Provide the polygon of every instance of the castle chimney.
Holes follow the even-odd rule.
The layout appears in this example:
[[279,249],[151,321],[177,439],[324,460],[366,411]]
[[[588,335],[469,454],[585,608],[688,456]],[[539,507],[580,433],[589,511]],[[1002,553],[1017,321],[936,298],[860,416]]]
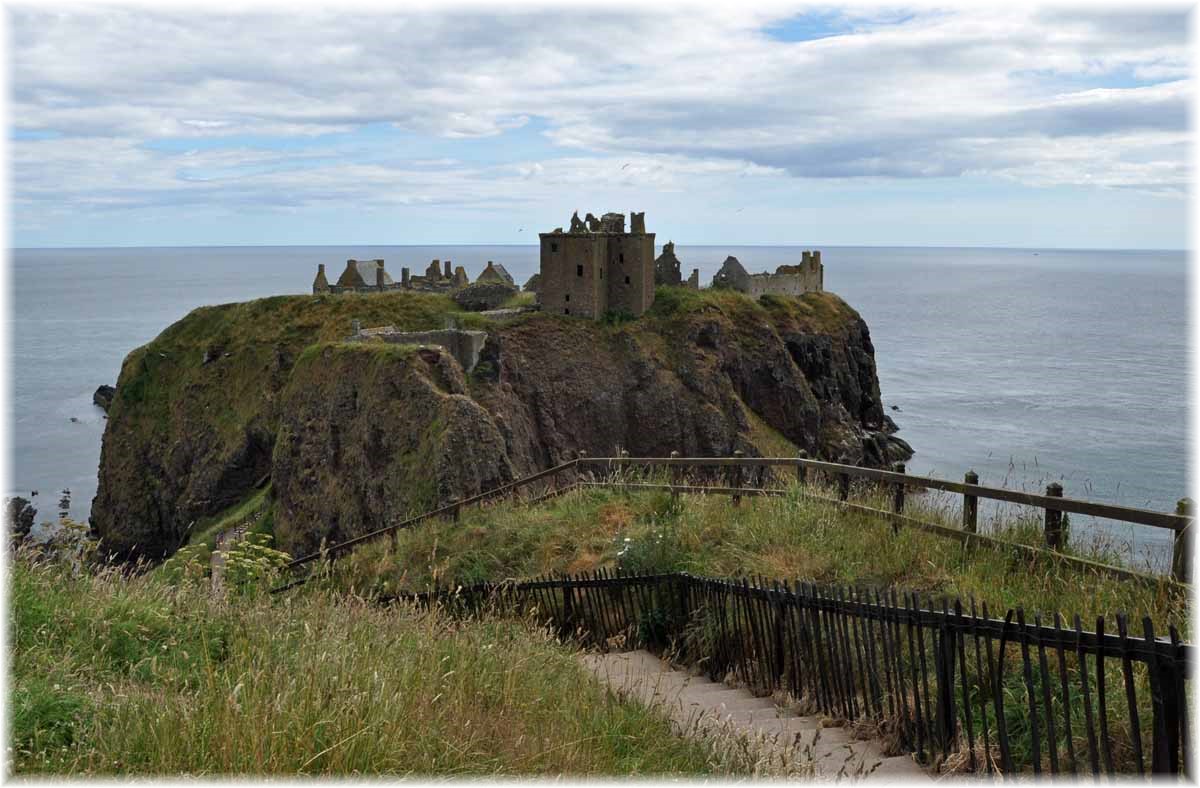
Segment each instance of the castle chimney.
[[812,252],[814,263],[818,265],[821,263],[821,253],[818,249]]
[[376,277],[376,287],[381,291],[385,289],[385,271],[382,260],[377,260]]
[[325,275],[325,264],[318,264],[318,271],[319,275]]
[[402,286],[406,289],[410,287],[410,269],[407,267],[401,267],[401,280]]
[[448,259],[444,261],[444,277],[448,279],[452,278],[453,274],[452,264],[451,260]]
[[811,252],[806,250],[802,252],[802,264],[809,264],[811,261]]

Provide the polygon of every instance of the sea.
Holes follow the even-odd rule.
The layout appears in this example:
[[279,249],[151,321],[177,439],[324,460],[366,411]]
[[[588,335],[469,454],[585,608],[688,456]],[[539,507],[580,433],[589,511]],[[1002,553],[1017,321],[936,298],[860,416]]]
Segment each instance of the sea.
[[[907,471],[958,480],[972,468],[984,483],[1040,492],[1049,481],[1060,481],[1070,496],[1168,511],[1188,492],[1187,253],[1182,251],[1117,251],[985,248],[821,247],[826,289],[837,293],[861,314],[871,330],[884,405],[915,452]],[[536,246],[349,246],[13,249],[11,269],[11,470],[7,494],[32,495],[41,519],[53,519],[66,489],[72,518],[86,520],[96,488],[104,413],[91,402],[99,384],[115,384],[124,356],[197,307],[273,295],[308,293],[319,262],[335,278],[347,259],[383,259],[396,280],[403,265],[419,273],[435,258],[463,265],[473,278],[489,260],[503,264],[520,284],[538,270]],[[678,246],[685,276],[695,267],[706,284],[729,254],[753,272],[799,262],[802,248],[770,246]],[[1072,521],[1073,533],[1100,533],[1122,545],[1129,559],[1160,567],[1170,554],[1169,534],[1152,528]]]

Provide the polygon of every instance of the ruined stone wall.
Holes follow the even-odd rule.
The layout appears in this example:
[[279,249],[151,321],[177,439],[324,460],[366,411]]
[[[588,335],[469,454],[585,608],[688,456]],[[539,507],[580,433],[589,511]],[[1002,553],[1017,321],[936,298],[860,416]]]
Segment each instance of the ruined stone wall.
[[612,310],[625,311],[635,316],[640,316],[652,305],[654,298],[654,234],[623,234],[607,236],[607,264],[609,273],[608,288],[608,308]]
[[802,257],[802,261],[799,265],[791,266],[786,265],[778,267],[775,273],[765,273],[749,275],[746,292],[756,298],[764,294],[775,294],[791,296],[798,296],[807,292],[823,292],[823,267],[821,263],[819,251],[812,252],[804,251]]
[[750,276],[748,294],[756,298],[764,294],[775,294],[793,296],[799,296],[806,292],[821,291],[822,287],[819,276],[814,276],[813,271],[803,273],[763,273]]
[[388,327],[381,329],[366,329],[350,336],[351,341],[382,341],[394,344],[425,345],[434,345],[446,348],[458,362],[465,372],[470,372],[474,369],[487,338],[487,332],[450,329],[416,332],[400,332]]
[[553,314],[599,318],[608,308],[608,291],[605,279],[607,236],[593,233],[541,233],[541,288],[539,299],[544,311]]

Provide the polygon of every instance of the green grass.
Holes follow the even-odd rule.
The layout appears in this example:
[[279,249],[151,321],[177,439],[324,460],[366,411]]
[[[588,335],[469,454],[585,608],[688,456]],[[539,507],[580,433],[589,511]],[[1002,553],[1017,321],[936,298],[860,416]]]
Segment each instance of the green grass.
[[587,676],[570,647],[529,622],[486,617],[464,620],[407,607],[380,608],[356,599],[318,591],[286,600],[262,594],[216,600],[203,584],[169,585],[151,574],[132,578],[109,572],[75,577],[53,564],[30,564],[20,560],[11,571],[11,752],[15,774],[112,775],[631,775],[638,774],[744,776],[763,768],[745,748],[721,739],[702,741],[678,737],[662,714],[612,696]]
[[537,294],[533,292],[527,292],[523,291],[515,294],[502,304],[500,308],[508,309],[511,308],[518,308],[532,306],[537,303]]
[[[334,566],[341,587],[425,588],[434,583],[462,583],[534,576],[548,572],[582,572],[604,567],[643,571],[682,571],[717,577],[749,575],[823,583],[890,587],[987,602],[993,612],[1022,606],[1029,612],[1079,614],[1086,620],[1123,611],[1136,619],[1148,614],[1163,631],[1170,622],[1188,631],[1188,599],[1165,584],[1148,586],[1009,551],[998,551],[909,528],[895,533],[889,523],[802,496],[803,491],[832,495],[832,491],[791,484],[791,494],[773,498],[745,498],[738,508],[725,496],[684,495],[675,502],[668,493],[593,489],[578,491],[530,508],[508,502],[464,511],[460,522],[434,521],[363,548]],[[1040,530],[1029,516],[1012,515],[980,529],[1011,541],[1039,543]],[[919,518],[945,522],[953,515],[937,498],[910,496],[906,512]],[[880,495],[874,504],[887,506]]]

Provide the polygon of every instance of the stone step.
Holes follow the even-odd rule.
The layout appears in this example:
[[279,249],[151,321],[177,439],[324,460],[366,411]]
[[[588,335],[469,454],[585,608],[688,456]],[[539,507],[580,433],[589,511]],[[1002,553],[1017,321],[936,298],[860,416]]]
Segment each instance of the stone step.
[[681,733],[688,735],[708,735],[719,729],[746,735],[757,746],[789,750],[811,758],[818,778],[929,779],[929,775],[907,756],[884,757],[880,746],[875,742],[852,739],[844,728],[823,727],[817,717],[795,715],[777,707],[771,698],[755,696],[744,688],[734,688],[677,670],[648,652],[640,650],[631,652],[581,655],[580,660],[600,681],[615,691],[661,707]]

